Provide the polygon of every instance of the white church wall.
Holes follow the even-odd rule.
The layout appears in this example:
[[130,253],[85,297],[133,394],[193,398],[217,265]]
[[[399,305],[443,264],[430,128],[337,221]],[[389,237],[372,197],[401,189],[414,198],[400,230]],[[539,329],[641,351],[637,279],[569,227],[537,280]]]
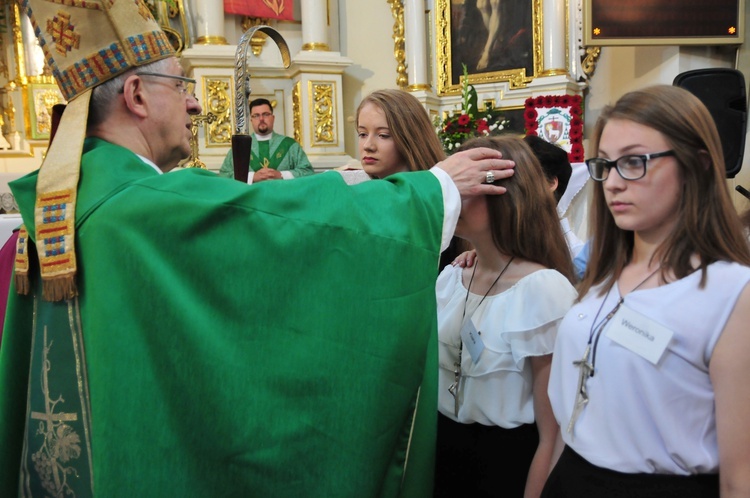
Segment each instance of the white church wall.
[[346,151],[350,156],[358,158],[356,135],[353,124],[347,120],[353,119],[357,106],[363,97],[376,90],[386,88],[396,88],[396,61],[394,57],[394,42],[392,37],[394,20],[387,0],[338,0],[340,22],[339,34],[342,55],[355,62],[345,70],[343,77],[343,86],[344,114],[347,124],[345,129]]

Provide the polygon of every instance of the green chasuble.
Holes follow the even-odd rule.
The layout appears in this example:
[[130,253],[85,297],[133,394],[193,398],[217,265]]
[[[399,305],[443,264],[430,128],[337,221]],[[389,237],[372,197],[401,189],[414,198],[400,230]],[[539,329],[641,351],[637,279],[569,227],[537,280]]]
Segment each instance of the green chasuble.
[[[295,178],[312,175],[315,173],[313,168],[300,144],[291,138],[274,132],[269,140],[258,140],[254,133],[250,149],[250,168],[254,171],[261,169],[264,165],[282,172],[287,171]],[[225,157],[218,174],[225,177],[234,178],[233,155],[231,149]]]
[[[443,216],[440,184],[430,172],[407,173],[350,187],[336,174],[315,175],[292,182],[268,182],[250,186],[194,168],[160,175],[127,150],[97,139],[87,139],[78,192],[77,235],[79,298],[58,304],[11,292],[0,357],[0,496],[53,496],[66,487],[101,497],[431,497],[437,374],[435,285]],[[33,209],[37,174],[30,174],[12,185],[29,232],[34,233]],[[41,292],[38,278],[32,278],[32,291]],[[413,411],[422,384],[418,413]]]
[[270,153],[270,140],[258,141],[258,153],[251,151],[250,166],[255,172],[264,167],[267,167],[278,170],[289,151],[291,147],[298,143],[290,137],[283,137],[273,154]]

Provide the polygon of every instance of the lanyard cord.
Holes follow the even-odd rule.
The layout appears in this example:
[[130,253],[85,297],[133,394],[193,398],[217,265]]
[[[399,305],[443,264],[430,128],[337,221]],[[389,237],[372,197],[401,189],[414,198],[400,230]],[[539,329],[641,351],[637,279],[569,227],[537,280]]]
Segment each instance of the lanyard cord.
[[[596,322],[603,308],[604,304],[607,300],[610,294],[612,287],[618,283],[616,282],[609,288],[596,314],[591,327],[587,346],[591,346],[593,340],[593,347],[591,365],[592,369],[590,374],[593,378],[596,353],[599,339],[603,330],[619,309],[623,303],[626,296],[621,296],[617,303],[609,313],[597,324]],[[659,266],[635,287],[627,294],[629,294],[635,291],[648,281],[650,279],[660,270],[661,266]]]
[[[460,405],[459,396],[459,389],[462,373],[461,367],[462,361],[463,341],[461,338],[461,333],[459,330],[458,360],[454,364],[454,382],[449,386],[448,390],[454,398],[454,412],[457,418]],[[488,289],[472,313],[473,315],[508,268],[515,257],[511,257],[508,262]],[[467,290],[462,317],[462,328],[465,323],[466,307],[468,299],[478,263],[476,263],[472,272],[472,275]]]
[[[475,307],[474,312],[476,311],[502,276],[506,271],[514,259],[513,255],[508,262],[499,274],[482,298],[477,306]],[[478,263],[474,267],[467,290],[464,305],[462,316],[462,324],[466,315],[466,306],[467,304],[471,286],[472,285]]]

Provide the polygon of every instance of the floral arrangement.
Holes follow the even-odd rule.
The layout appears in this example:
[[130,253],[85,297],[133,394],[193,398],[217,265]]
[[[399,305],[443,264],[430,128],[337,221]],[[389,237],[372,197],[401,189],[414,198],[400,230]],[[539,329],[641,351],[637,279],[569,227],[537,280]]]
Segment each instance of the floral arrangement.
[[489,108],[479,111],[477,103],[478,99],[476,90],[473,85],[468,83],[468,73],[466,65],[463,65],[462,92],[462,104],[460,110],[452,112],[442,119],[436,117],[434,123],[438,136],[442,143],[446,154],[450,155],[466,140],[473,137],[493,135],[497,135],[508,128],[509,122],[499,109]]
[[527,135],[537,135],[552,143],[559,145],[567,151],[571,163],[583,162],[584,158],[584,151],[582,143],[583,133],[583,127],[581,103],[581,97],[577,95],[559,95],[555,96],[544,96],[529,98],[525,101],[524,121]]

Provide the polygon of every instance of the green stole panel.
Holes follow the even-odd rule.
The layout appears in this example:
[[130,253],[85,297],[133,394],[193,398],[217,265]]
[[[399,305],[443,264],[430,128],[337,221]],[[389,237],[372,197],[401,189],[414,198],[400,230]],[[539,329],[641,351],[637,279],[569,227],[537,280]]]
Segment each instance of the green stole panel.
[[93,496],[92,454],[91,447],[90,407],[83,340],[77,299],[61,303],[51,303],[43,301],[40,296],[35,298],[36,316],[33,331],[29,380],[26,435],[20,472],[20,484],[25,496],[73,496],[80,498]]
[[277,148],[273,152],[272,156],[270,152],[270,145],[272,140],[256,140],[258,147],[258,153],[251,152],[251,158],[250,165],[253,170],[257,171],[263,167],[268,167],[277,170],[289,150],[296,142],[290,137],[284,137],[281,141]]

